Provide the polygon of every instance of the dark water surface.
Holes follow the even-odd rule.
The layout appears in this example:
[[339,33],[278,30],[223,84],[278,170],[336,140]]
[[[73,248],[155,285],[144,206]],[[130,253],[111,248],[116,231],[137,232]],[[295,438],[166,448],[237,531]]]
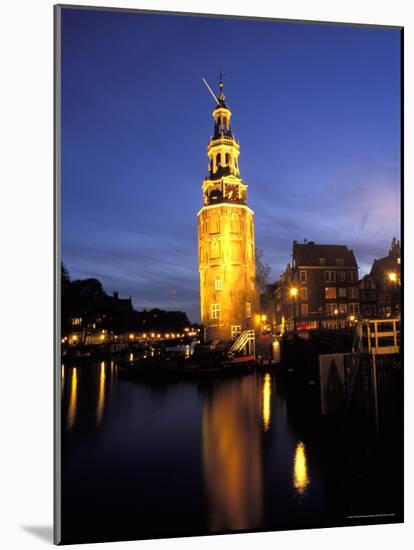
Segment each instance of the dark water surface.
[[[320,417],[318,387],[299,390],[293,375],[287,377],[276,373],[254,373],[239,377],[204,380],[123,380],[114,362],[62,368],[62,543],[195,535],[242,530],[274,530],[402,521],[402,498],[401,445],[390,439],[356,438],[352,445],[339,426]],[[377,514],[381,517],[358,517]]]

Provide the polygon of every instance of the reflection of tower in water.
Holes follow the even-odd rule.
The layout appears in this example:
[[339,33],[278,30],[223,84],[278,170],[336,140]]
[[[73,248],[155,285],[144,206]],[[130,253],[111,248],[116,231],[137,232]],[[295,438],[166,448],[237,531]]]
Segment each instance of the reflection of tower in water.
[[203,456],[204,474],[209,510],[209,528],[214,531],[260,528],[262,518],[263,496],[262,479],[260,417],[258,407],[256,377],[249,376],[216,386],[205,402],[203,412]]

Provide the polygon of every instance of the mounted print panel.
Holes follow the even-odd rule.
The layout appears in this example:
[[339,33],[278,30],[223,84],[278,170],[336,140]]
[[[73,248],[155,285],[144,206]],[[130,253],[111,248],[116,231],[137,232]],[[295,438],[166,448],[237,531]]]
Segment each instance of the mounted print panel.
[[70,6],[55,6],[57,313],[55,476],[55,543],[67,544],[403,522],[403,417],[401,196],[402,192],[402,28]]

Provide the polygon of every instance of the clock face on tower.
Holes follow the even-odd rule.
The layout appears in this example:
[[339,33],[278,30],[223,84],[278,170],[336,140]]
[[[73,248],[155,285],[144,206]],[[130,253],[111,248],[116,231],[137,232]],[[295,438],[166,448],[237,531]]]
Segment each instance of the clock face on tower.
[[229,184],[227,185],[226,186],[226,197],[231,200],[237,200],[240,198],[239,195],[239,186],[236,184]]

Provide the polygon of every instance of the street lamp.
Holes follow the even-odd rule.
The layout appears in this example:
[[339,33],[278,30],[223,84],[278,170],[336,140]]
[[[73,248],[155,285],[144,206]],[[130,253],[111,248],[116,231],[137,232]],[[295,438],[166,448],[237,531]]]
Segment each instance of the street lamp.
[[297,287],[291,287],[289,291],[289,293],[292,299],[293,303],[293,327],[294,333],[296,330],[296,299],[298,294],[298,290]]
[[390,272],[387,274],[388,278],[388,282],[390,283],[391,305],[391,314],[398,309],[397,285],[401,283],[400,282],[397,272]]
[[395,272],[392,272],[388,273],[388,278],[391,283],[393,283],[397,282],[397,274]]

